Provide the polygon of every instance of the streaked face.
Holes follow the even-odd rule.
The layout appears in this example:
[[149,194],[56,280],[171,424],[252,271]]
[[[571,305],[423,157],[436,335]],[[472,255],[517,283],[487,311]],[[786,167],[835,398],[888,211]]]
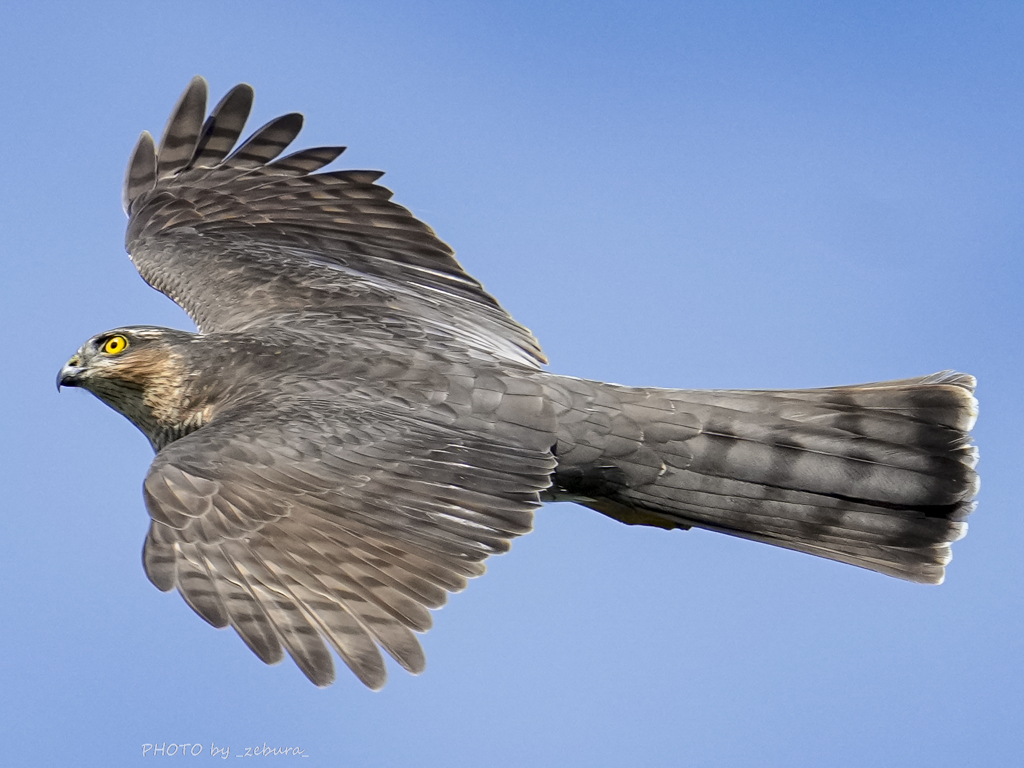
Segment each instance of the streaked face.
[[62,368],[57,377],[58,389],[63,386],[81,387],[99,395],[114,382],[134,388],[143,388],[150,376],[161,373],[165,367],[166,356],[159,343],[162,336],[159,330],[139,327],[117,329],[98,334],[86,342]]
[[176,332],[165,329],[139,326],[116,329],[99,334],[87,341],[59,372],[57,380],[58,389],[63,386],[79,387],[89,391],[109,406],[127,418],[146,434],[155,447],[163,442],[180,417],[179,408],[181,398],[182,366],[181,355],[174,349]]

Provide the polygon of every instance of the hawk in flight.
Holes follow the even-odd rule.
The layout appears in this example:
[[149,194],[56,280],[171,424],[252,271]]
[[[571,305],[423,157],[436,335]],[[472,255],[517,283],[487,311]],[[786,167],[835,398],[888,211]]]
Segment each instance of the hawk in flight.
[[197,76],[179,100],[158,146],[143,132],[130,160],[124,188],[128,253],[144,280],[187,310],[199,333],[145,326],[116,328],[89,339],[59,372],[58,385],[83,387],[135,423],[157,452],[144,482],[144,501],[152,519],[142,555],[147,577],[162,591],[177,589],[191,608],[214,627],[231,626],[262,661],[275,664],[287,652],[313,684],[327,686],[335,678],[331,647],[365,685],[379,689],[387,675],[381,649],[414,674],[426,665],[416,634],[431,627],[431,611],[484,571],[484,561],[530,530],[534,511],[544,500],[572,500],[628,524],[684,529],[696,527],[793,549],[913,581],[939,584],[977,492],[976,451],[967,435],[977,416],[971,375],[947,372],[914,379],[812,390],[705,391],[626,387],[548,373],[538,341],[466,272],[432,229],[397,204],[371,171],[323,171],[344,149],[320,146],[278,158],[299,132],[304,118],[295,112],[272,120],[236,147],[254,99],[249,85],[236,86],[206,115],[207,83]]

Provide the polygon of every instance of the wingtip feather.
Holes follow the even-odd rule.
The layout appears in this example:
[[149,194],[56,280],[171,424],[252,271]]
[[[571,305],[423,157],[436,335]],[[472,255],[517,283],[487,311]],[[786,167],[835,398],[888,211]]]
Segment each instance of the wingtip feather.
[[246,83],[241,83],[230,90],[213,109],[203,126],[201,135],[189,167],[212,167],[220,163],[233,149],[244,128],[250,114],[254,99],[254,89]]
[[204,122],[208,92],[207,80],[200,76],[195,76],[191,81],[179,99],[165,127],[157,152],[157,178],[164,178],[186,167],[192,158],[198,143]]
[[157,158],[154,139],[148,131],[143,131],[136,144],[128,164],[124,181],[122,203],[126,214],[130,215],[132,204],[139,196],[152,189],[156,183]]
[[298,135],[304,124],[303,114],[293,112],[275,118],[261,127],[232,153],[224,162],[224,166],[241,169],[259,168],[276,158]]

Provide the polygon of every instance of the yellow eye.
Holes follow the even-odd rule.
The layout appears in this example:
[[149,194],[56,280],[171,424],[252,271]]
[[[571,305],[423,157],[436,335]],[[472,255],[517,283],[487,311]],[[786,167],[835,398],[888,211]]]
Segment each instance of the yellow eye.
[[128,346],[128,340],[123,336],[117,335],[108,339],[103,346],[103,352],[110,355],[116,355],[120,354],[126,350]]

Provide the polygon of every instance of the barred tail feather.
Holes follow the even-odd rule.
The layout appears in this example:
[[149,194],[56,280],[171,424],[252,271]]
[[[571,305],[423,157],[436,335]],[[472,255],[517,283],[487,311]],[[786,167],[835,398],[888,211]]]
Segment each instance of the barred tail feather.
[[964,535],[978,488],[977,453],[968,436],[977,414],[973,377],[951,371],[921,378],[815,390],[763,391],[696,391],[629,388],[565,378],[558,380],[568,409],[561,415],[554,497],[570,497],[624,522],[672,528],[700,527],[840,561],[912,581],[940,584],[950,557],[950,544]]

